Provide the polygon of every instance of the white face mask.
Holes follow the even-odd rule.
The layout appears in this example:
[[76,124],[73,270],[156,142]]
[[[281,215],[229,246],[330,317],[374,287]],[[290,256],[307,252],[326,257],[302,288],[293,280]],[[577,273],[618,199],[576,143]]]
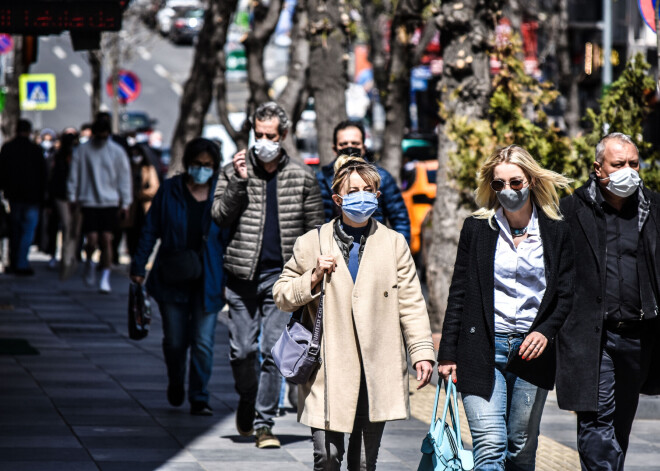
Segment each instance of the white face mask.
[[279,156],[280,150],[280,143],[276,142],[266,139],[260,139],[255,141],[254,148],[254,153],[257,158],[264,163],[268,163],[273,161]]
[[637,171],[629,167],[625,167],[610,174],[609,176],[600,180],[606,180],[609,178],[609,182],[606,187],[610,192],[617,196],[624,198],[630,196],[638,189],[641,179]]

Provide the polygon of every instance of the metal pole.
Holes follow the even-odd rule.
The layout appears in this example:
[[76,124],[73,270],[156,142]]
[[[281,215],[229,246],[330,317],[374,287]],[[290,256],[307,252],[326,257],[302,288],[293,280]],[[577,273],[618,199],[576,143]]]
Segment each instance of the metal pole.
[[610,84],[612,83],[612,66],[611,62],[612,48],[612,0],[603,0],[603,52],[602,75],[602,84],[604,89]]

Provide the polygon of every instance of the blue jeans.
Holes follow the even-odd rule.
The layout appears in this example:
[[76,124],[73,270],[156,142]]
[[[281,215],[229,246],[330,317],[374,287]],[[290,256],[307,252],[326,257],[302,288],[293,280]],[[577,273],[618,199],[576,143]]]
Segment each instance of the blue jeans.
[[29,250],[34,238],[36,228],[39,221],[39,205],[11,201],[10,206],[11,210],[10,215],[11,232],[10,233],[10,262],[13,269],[28,269],[30,266],[28,260]]
[[188,393],[189,402],[198,401],[209,402],[209,393],[207,387],[212,372],[214,340],[217,317],[217,313],[208,313],[204,312],[202,295],[197,291],[191,298],[190,303],[158,303],[163,323],[163,350],[167,367],[169,381],[174,384],[183,384],[185,379],[187,350],[190,346],[190,363]]
[[463,395],[463,402],[472,436],[475,464],[474,471],[506,470],[511,471],[533,471],[535,467],[535,460],[542,413],[548,391],[533,385],[519,378],[505,369],[509,355],[515,355],[524,338],[521,334],[495,334],[495,381],[492,393],[489,399],[474,395]]
[[[271,351],[289,320],[291,314],[278,310],[273,299],[272,288],[280,273],[259,273],[253,281],[247,281],[231,278],[227,281],[226,292],[226,299],[229,309],[229,327],[230,361],[235,382],[235,388],[242,401],[255,403],[256,417],[254,423],[255,430],[263,426],[273,427],[278,408],[282,378],[273,360]],[[258,377],[255,366],[258,349],[261,354],[260,371]]]

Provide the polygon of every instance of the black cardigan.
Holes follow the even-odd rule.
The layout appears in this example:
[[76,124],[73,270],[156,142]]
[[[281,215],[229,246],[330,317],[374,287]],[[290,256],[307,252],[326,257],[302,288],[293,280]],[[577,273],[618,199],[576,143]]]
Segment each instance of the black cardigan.
[[[495,354],[494,335],[494,262],[499,230],[491,228],[488,220],[470,217],[465,220],[460,237],[438,356],[438,361],[453,361],[457,363],[457,388],[460,392],[490,398],[494,384]],[[539,209],[538,216],[544,254],[546,287],[538,313],[530,329],[542,333],[549,341],[548,347],[539,358],[529,361],[518,358],[510,364],[509,369],[523,379],[546,389],[553,389],[555,376],[555,355],[553,341],[556,334],[562,325],[572,306],[574,273],[573,268],[573,249],[568,226],[565,222],[550,219]]]

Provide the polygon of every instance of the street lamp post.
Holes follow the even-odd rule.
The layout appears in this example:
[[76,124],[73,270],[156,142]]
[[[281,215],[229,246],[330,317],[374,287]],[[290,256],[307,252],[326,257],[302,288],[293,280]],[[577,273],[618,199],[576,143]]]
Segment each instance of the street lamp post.
[[602,7],[603,5],[603,52],[602,75],[603,92],[612,82],[612,65],[611,61],[612,51],[612,0],[603,0]]

